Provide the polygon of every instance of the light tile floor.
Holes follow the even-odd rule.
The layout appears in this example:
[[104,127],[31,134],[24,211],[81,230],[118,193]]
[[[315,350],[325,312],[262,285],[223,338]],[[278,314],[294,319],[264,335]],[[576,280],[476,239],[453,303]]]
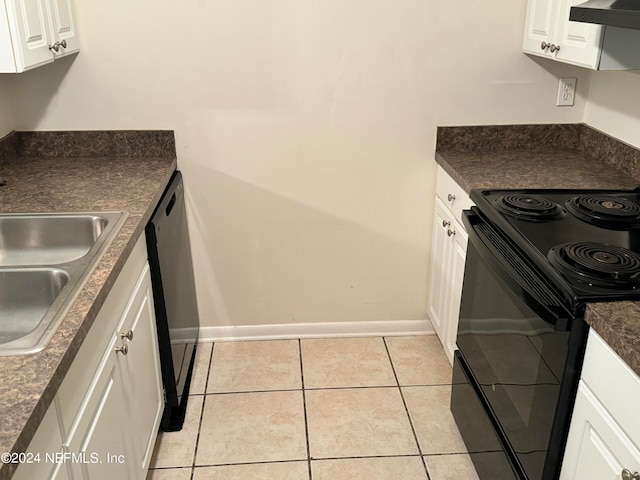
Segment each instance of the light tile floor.
[[185,424],[181,432],[159,433],[147,480],[233,480],[256,479],[297,480],[478,480],[449,410],[451,368],[436,336],[384,337],[203,343],[199,345]]

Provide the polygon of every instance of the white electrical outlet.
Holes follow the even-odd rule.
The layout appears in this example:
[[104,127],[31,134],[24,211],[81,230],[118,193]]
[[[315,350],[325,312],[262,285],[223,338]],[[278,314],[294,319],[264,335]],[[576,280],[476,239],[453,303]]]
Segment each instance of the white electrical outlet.
[[557,106],[573,106],[574,102],[576,83],[576,78],[560,78],[559,83],[557,99]]

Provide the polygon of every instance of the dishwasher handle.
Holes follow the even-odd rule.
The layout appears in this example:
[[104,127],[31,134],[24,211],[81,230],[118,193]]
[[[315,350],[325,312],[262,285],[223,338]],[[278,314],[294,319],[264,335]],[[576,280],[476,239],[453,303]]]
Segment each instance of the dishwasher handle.
[[169,216],[176,202],[176,193],[174,192],[170,199],[168,204],[165,209],[165,212],[166,216]]
[[171,217],[172,213],[179,212],[174,207],[182,201],[184,194],[184,187],[181,172],[176,171],[157,206],[146,228],[147,242],[151,248],[157,243],[157,240],[160,235],[160,231],[164,228],[165,224],[169,224],[173,219]]

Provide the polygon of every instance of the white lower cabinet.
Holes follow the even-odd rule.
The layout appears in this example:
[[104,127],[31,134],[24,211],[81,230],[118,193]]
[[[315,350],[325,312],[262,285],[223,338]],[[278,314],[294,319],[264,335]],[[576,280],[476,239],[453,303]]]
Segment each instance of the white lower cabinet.
[[467,194],[439,166],[437,184],[438,195],[435,200],[428,303],[428,313],[435,330],[442,344],[449,361],[453,364],[453,354],[456,348],[456,339],[468,236],[459,219],[463,208],[469,208],[472,204]]
[[27,450],[26,463],[22,461],[13,478],[15,480],[31,480],[35,479],[58,480],[69,480],[70,478],[65,462],[56,462],[56,454],[60,460],[64,452],[62,445],[62,440],[58,423],[58,418],[56,405],[52,404],[45,415]]
[[429,315],[435,330],[451,363],[453,363],[453,353],[456,348],[456,338],[465,261],[468,236],[460,224],[444,206],[437,196],[434,217],[429,295]]
[[164,405],[151,284],[144,239],[140,239],[114,285],[67,374],[29,447],[28,452],[39,453],[44,461],[45,455],[57,451],[62,452],[54,462],[20,465],[13,479],[100,480],[120,479],[145,480]]
[[583,373],[579,386],[560,478],[562,480],[637,480],[640,476],[640,434],[637,410],[640,393],[640,380],[593,330],[590,334]]
[[626,468],[631,475],[640,470],[640,452],[587,386],[582,381],[578,391],[572,422],[572,434],[567,449],[561,479],[574,480],[616,480],[620,479],[631,480],[631,476],[627,478],[623,477],[623,472]]
[[105,360],[87,398],[65,443],[65,448],[72,453],[80,454],[81,461],[69,461],[74,479],[99,479],[118,478],[127,479],[134,478],[132,461],[134,457],[130,436],[136,433],[128,422],[123,377],[113,347],[113,341],[111,351]]
[[[126,416],[130,420],[125,427],[125,431],[131,441],[134,474],[133,478],[145,478],[153,450],[164,406],[164,398],[162,388],[155,317],[149,267],[145,264],[145,270],[129,310],[129,314],[121,330],[128,348],[128,355],[117,354],[116,358],[122,375]],[[130,341],[125,335],[131,336]]]

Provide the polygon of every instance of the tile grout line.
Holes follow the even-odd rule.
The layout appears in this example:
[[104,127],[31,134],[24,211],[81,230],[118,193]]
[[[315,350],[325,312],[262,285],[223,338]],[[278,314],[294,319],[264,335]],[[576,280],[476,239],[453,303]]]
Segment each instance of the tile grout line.
[[277,389],[253,390],[235,391],[213,392],[206,393],[207,396],[219,396],[225,395],[248,394],[262,393],[281,392],[296,392],[302,390],[299,388],[283,388],[281,389]]
[[204,389],[204,393],[202,401],[202,407],[199,420],[197,436],[196,437],[196,443],[194,451],[191,469],[191,480],[194,480],[195,474],[195,470],[197,453],[199,445],[200,437],[204,414],[208,385],[211,372],[213,358],[213,354],[215,346],[215,342],[212,342],[212,346],[211,351],[209,358],[207,372],[207,376],[205,382]]
[[[224,463],[201,464],[197,468],[210,467],[240,466],[251,465],[266,465],[275,464],[298,463],[304,461],[300,459],[287,459],[285,460],[269,460],[248,462]],[[313,460],[323,461],[326,460],[343,460],[372,459],[401,458],[412,457],[420,458],[421,454],[395,454],[391,455],[369,455],[342,457],[322,457],[314,458]],[[162,469],[191,468],[189,467],[162,467]],[[433,454],[436,455],[456,455],[454,454]]]
[[[307,391],[322,390],[334,390],[357,389],[368,389],[387,388],[391,388],[398,387],[398,383],[394,384],[365,385],[353,386],[349,386],[327,387],[316,387],[306,388]],[[404,385],[404,387],[421,387],[444,386],[450,386],[450,383],[432,383],[428,384],[416,384]]]
[[[190,396],[203,396],[201,395],[212,396],[232,395],[241,394],[267,393],[276,392],[291,392],[300,391],[300,388],[283,388],[281,389],[250,390],[215,392],[211,392],[200,394],[190,394]],[[397,384],[381,384],[377,385],[344,386],[332,387],[304,387],[304,391],[346,390],[363,389],[394,388],[398,386]],[[442,386],[446,387],[452,385],[449,383],[429,383],[427,384],[417,384],[405,385],[405,387],[427,387]]]
[[423,464],[427,479],[428,480],[431,478],[429,474],[425,459],[421,449],[420,443],[418,439],[416,431],[402,390],[399,380],[385,337],[383,335],[382,340],[390,362],[393,373],[396,380],[397,385],[405,410],[417,447],[421,460]]
[[[261,465],[286,464],[293,464],[300,463],[306,461],[303,459],[288,459],[284,460],[267,460],[261,461],[229,463],[210,463],[198,465],[197,468],[203,469],[204,468],[231,467]],[[173,467],[173,469],[181,468],[190,468],[188,467]],[[172,469],[171,467],[166,467],[163,469]]]
[[306,393],[304,381],[304,371],[302,355],[301,339],[298,339],[299,358],[300,366],[301,382],[303,402],[303,406],[305,429],[306,444],[307,454],[308,474],[309,480],[312,480],[311,459],[310,450],[309,433],[307,413],[306,398]]

